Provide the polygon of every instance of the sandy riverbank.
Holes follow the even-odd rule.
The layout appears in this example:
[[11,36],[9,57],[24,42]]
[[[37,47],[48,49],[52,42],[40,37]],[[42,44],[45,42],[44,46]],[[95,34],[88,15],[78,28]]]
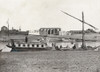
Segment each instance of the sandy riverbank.
[[0,53],[0,72],[97,72],[97,70],[100,70],[100,52],[98,51],[99,52],[89,51],[39,51],[35,52],[17,52],[13,53],[15,52],[8,53],[4,52],[6,53]]

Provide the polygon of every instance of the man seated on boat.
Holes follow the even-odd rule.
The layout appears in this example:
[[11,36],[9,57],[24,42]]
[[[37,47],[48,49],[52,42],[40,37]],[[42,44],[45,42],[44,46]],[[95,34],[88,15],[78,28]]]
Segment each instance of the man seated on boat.
[[73,47],[71,48],[76,49],[78,48],[78,44],[79,43],[75,42]]
[[15,46],[15,44],[13,39],[11,39],[11,43],[14,48]]

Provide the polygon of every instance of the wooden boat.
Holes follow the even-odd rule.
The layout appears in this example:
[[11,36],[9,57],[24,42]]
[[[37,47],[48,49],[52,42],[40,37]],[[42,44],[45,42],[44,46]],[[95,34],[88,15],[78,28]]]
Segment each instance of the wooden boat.
[[6,45],[8,47],[13,49],[10,51],[37,51],[50,50],[53,48],[49,47],[48,47],[46,43],[36,42],[27,43],[23,42],[22,43],[16,42],[13,41],[15,40],[11,40],[11,42]]

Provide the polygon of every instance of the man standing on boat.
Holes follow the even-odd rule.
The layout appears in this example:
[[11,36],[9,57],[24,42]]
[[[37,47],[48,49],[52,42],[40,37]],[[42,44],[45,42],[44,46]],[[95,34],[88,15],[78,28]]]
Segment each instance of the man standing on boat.
[[26,44],[28,41],[28,37],[26,35],[25,40]]

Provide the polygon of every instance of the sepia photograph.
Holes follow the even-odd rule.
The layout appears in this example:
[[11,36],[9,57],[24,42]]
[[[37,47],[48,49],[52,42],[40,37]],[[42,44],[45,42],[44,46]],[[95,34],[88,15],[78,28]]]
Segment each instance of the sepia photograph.
[[0,72],[100,72],[100,0],[0,0]]

